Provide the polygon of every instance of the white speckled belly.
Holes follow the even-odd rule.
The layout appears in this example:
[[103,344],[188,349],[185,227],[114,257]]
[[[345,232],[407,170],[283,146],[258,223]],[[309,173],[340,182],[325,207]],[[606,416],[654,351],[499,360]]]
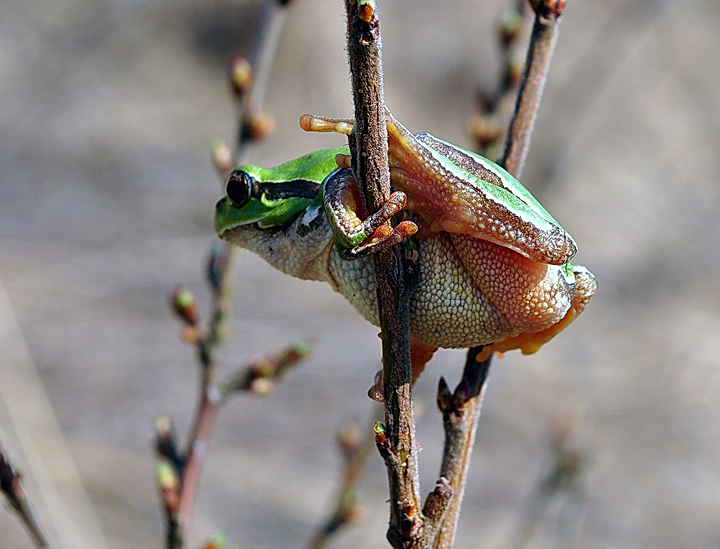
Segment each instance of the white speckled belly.
[[[421,260],[419,264],[418,283],[411,300],[411,331],[413,339],[429,345],[446,348],[462,348],[491,343],[512,331],[504,316],[483,294],[468,274],[462,262],[457,256],[450,235],[442,232],[432,234],[421,241]],[[371,257],[352,261],[342,260],[333,249],[329,257],[330,271],[338,286],[338,291],[344,295],[363,317],[378,326],[375,287],[375,280]]]

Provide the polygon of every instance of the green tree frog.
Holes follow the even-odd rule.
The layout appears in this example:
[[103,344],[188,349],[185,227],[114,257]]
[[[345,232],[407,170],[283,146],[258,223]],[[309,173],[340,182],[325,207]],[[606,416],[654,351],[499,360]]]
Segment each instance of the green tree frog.
[[[236,169],[229,178],[225,196],[216,205],[215,226],[219,237],[256,253],[274,267],[297,278],[324,281],[341,294],[369,321],[378,325],[375,279],[370,252],[394,244],[411,235],[417,246],[417,281],[411,300],[411,336],[413,343],[429,349],[486,346],[485,355],[517,348],[530,354],[567,326],[583,310],[597,288],[594,276],[584,267],[569,262],[577,250],[573,239],[524,187],[503,168],[485,158],[427,134],[413,134],[387,112],[388,148],[393,194],[377,215],[366,215],[349,164],[348,147],[316,151],[269,169],[248,165]],[[327,119],[303,115],[300,126],[309,131],[352,132],[352,121]],[[385,222],[401,211],[405,219],[392,229]]]

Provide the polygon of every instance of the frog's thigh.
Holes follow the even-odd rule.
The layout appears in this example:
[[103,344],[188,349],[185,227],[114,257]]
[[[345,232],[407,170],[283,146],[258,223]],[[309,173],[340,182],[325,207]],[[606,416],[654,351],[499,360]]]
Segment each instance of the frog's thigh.
[[567,282],[560,267],[537,262],[527,258],[514,251],[490,242],[463,235],[451,235],[452,239],[458,254],[473,277],[476,284],[495,306],[503,312],[511,326],[510,333],[533,332],[544,330],[561,320],[569,308],[574,291]]
[[411,330],[413,339],[429,345],[445,348],[462,348],[490,343],[509,333],[510,327],[503,314],[493,305],[476,285],[468,274],[462,261],[455,252],[449,234],[441,232],[432,234],[420,241],[421,257],[419,264],[418,283],[411,302]]

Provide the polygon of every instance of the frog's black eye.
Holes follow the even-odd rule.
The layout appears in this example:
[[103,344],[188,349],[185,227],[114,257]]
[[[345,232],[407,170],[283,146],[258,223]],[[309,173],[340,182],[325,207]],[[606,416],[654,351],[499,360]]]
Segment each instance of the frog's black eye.
[[250,200],[254,181],[251,176],[242,170],[236,170],[231,175],[228,180],[226,187],[227,196],[235,207],[240,208],[244,207]]

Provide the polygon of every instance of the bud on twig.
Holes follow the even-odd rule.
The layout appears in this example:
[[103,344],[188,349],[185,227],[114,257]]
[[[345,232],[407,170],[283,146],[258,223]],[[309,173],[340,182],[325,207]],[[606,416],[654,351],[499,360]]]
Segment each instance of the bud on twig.
[[231,152],[227,144],[222,139],[215,139],[211,146],[211,156],[213,164],[216,170],[220,175],[225,176],[231,171],[233,167],[232,156]]
[[245,57],[239,55],[232,58],[229,68],[229,78],[232,88],[232,89],[236,96],[243,96],[247,91],[252,81],[252,68],[249,62]]
[[378,402],[384,402],[385,398],[383,386],[383,370],[378,370],[375,375],[374,379],[373,384],[369,389],[367,394],[369,398]]
[[470,123],[468,130],[472,138],[477,142],[480,147],[484,149],[498,141],[502,135],[502,129],[497,116],[493,114],[480,114],[475,116]]
[[523,20],[522,14],[517,8],[513,7],[506,10],[502,15],[498,23],[497,32],[502,48],[508,48],[518,36],[522,28]]
[[441,413],[452,411],[453,405],[452,394],[446,381],[442,375],[439,380],[438,386],[437,397],[437,404],[439,409]]
[[540,17],[548,19],[549,17],[558,18],[563,14],[567,0],[529,0],[531,8]]
[[169,517],[176,518],[178,514],[180,506],[180,484],[179,479],[175,470],[167,461],[161,459],[156,466],[156,481],[164,508]]
[[202,549],[225,549],[227,542],[227,538],[222,534],[216,534],[213,538],[204,545],[203,545]]
[[181,471],[182,461],[177,446],[176,438],[173,425],[167,416],[163,415],[158,415],[155,419],[155,449],[159,456],[166,458],[170,464],[174,466],[177,471]]
[[377,422],[374,424],[374,428],[376,443],[379,445],[385,446],[387,442],[387,437],[385,427],[382,422]]
[[255,109],[250,109],[244,120],[240,138],[243,143],[250,141],[258,141],[268,136],[274,130],[275,124],[272,115]]
[[375,4],[374,0],[359,0],[357,5],[358,13],[359,17],[366,23],[370,23],[374,16],[375,12]]
[[467,377],[463,376],[460,382],[456,388],[453,397],[453,402],[456,412],[460,411],[465,407],[472,396],[471,393],[469,381]]
[[189,326],[196,326],[198,322],[198,315],[196,302],[193,294],[188,288],[181,286],[174,290],[170,296],[170,302],[172,309],[177,316]]
[[247,391],[260,395],[267,395],[272,389],[275,381],[281,379],[289,369],[312,352],[313,346],[312,341],[303,341],[254,359],[250,364],[233,375],[219,387],[221,404],[232,392]]

